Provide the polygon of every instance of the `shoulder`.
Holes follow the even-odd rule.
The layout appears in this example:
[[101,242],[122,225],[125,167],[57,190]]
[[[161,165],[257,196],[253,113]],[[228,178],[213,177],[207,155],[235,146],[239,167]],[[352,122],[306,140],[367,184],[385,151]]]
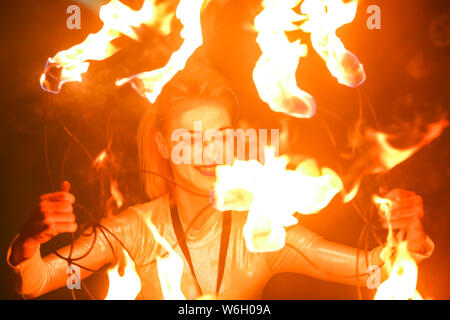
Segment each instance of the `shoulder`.
[[158,222],[155,220],[164,220],[168,216],[169,208],[169,197],[170,196],[166,195],[159,198],[144,203],[129,207],[124,213],[127,212],[137,215],[141,218],[146,219],[150,219],[153,223]]

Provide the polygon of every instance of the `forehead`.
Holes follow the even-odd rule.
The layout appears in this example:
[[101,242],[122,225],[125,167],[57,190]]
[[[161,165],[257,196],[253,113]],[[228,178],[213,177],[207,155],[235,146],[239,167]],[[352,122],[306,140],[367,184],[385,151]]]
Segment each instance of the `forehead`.
[[171,129],[184,128],[188,130],[194,130],[194,123],[200,121],[202,125],[201,127],[203,131],[213,128],[222,128],[231,126],[231,117],[227,109],[219,103],[203,102],[196,102],[178,115],[174,115],[171,122]]

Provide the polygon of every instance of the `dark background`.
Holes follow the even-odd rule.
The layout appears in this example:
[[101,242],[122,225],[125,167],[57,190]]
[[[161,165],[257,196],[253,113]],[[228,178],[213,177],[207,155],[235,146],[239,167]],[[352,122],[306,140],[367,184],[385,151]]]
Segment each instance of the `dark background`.
[[[104,62],[93,62],[82,83],[65,84],[59,95],[49,94],[40,89],[39,79],[48,57],[81,41],[89,34],[102,28],[94,0],[90,6],[82,5],[82,30],[68,30],[65,25],[67,6],[77,2],[48,0],[32,1],[2,1],[1,15],[2,45],[0,60],[2,64],[0,132],[1,169],[0,299],[17,299],[7,280],[6,249],[42,193],[54,191],[61,179],[70,180],[78,202],[95,212],[100,209],[99,180],[83,150],[64,133],[62,122],[95,158],[110,142],[120,187],[125,196],[125,206],[145,201],[138,178],[136,154],[136,132],[140,116],[149,105],[128,87],[115,88],[114,79],[162,66],[171,52],[180,45],[177,35],[163,39],[146,30],[142,30],[142,43],[123,38],[116,41],[124,50]],[[300,87],[314,96],[318,105],[318,114],[312,120],[299,120],[271,112],[259,99],[251,79],[252,70],[260,52],[255,41],[256,35],[247,29],[260,9],[260,1],[249,0],[229,1],[213,1],[203,18],[205,44],[203,49],[214,65],[233,82],[241,103],[241,114],[248,124],[264,127],[279,127],[283,122],[289,129],[289,141],[282,146],[282,152],[305,154],[317,158],[320,163],[345,172],[363,151],[348,159],[350,137],[364,128],[379,126],[381,130],[406,136],[406,141],[424,124],[446,115],[449,109],[449,26],[450,2],[433,0],[360,1],[356,20],[338,31],[347,48],[356,54],[365,67],[367,80],[359,89],[352,89],[338,85],[314,50],[302,62],[297,74]],[[354,208],[358,208],[365,216],[369,215],[370,195],[381,185],[411,189],[424,196],[425,212],[424,225],[437,246],[434,255],[419,266],[419,290],[425,298],[450,299],[449,258],[450,211],[449,154],[450,133],[447,129],[440,138],[397,167],[387,176],[367,177],[354,204],[343,205],[339,197],[317,216],[302,217],[302,223],[328,239],[354,246],[358,245],[363,224]],[[319,281],[293,274],[275,276],[268,284],[262,298],[273,299],[354,299],[358,297],[356,288]],[[382,30],[368,30],[366,9],[372,3],[381,7]],[[87,284],[96,297],[101,298],[108,286],[105,274],[101,273],[87,280]],[[61,236],[44,247],[44,253],[68,242],[67,237]],[[72,298],[66,288],[42,297],[55,299]],[[375,243],[372,237],[363,237],[362,246],[374,247]],[[374,218],[369,222],[379,235],[385,236]],[[306,35],[290,34],[293,39],[301,36],[303,42],[309,43]],[[126,1],[138,9],[141,1]],[[363,297],[370,298],[373,293],[363,290]],[[359,118],[362,126],[355,130]],[[76,212],[82,222],[84,214]]]

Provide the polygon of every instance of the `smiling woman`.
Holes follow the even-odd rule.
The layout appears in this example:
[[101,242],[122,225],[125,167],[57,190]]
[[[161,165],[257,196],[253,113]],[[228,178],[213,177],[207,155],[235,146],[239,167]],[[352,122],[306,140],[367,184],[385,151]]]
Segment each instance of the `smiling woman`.
[[[234,126],[238,109],[237,99],[228,83],[218,74],[204,65],[197,65],[185,70],[177,75],[165,88],[153,108],[149,109],[141,122],[138,137],[139,156],[143,180],[148,197],[154,199],[166,194],[170,191],[171,185],[167,180],[159,176],[149,174],[148,171],[156,172],[163,177],[175,177],[181,180],[188,189],[204,192],[209,192],[213,185],[214,179],[201,173],[202,170],[208,170],[209,165],[198,164],[194,166],[194,161],[186,161],[188,164],[175,164],[172,158],[169,163],[169,155],[176,154],[172,148],[176,147],[176,142],[172,141],[172,133],[179,129],[192,133],[194,137],[203,132],[194,132],[196,121],[202,121],[203,129],[220,128],[229,128]],[[196,158],[195,152],[197,148],[191,153],[192,159]],[[198,147],[200,154],[204,151]]]
[[[184,297],[195,299],[206,295],[222,299],[259,299],[267,282],[275,273],[295,272],[334,282],[365,285],[370,274],[366,270],[382,265],[381,246],[365,252],[326,240],[298,224],[286,230],[286,246],[276,252],[249,252],[244,241],[243,229],[247,215],[243,213],[220,212],[211,206],[210,193],[216,181],[211,164],[175,163],[171,157],[174,145],[170,138],[173,131],[181,128],[194,133],[194,123],[201,120],[204,130],[234,127],[237,111],[237,101],[229,84],[207,66],[194,64],[181,72],[166,86],[156,104],[151,107],[141,122],[138,135],[140,164],[144,186],[150,201],[127,209],[117,216],[105,218],[92,232],[84,233],[72,244],[58,251],[63,257],[72,256],[72,262],[81,267],[81,278],[85,278],[108,263],[118,263],[118,255],[125,249],[135,264],[141,283],[140,299],[157,299],[166,298],[157,264],[153,263],[157,257],[165,256],[166,251],[156,237],[157,233],[174,247],[174,252],[185,260],[180,286]],[[59,233],[72,232],[77,228],[73,213],[74,196],[69,193],[70,184],[65,183],[61,192],[42,195],[39,209],[29,220],[10,246],[7,257],[10,270],[15,277],[17,292],[28,298],[36,297],[66,285],[68,262],[53,254],[41,258],[39,246]],[[394,204],[392,215],[399,227],[408,229],[408,244],[413,258],[419,262],[431,255],[435,246],[424,232],[420,220],[423,214],[420,197],[412,193],[395,192],[388,194]],[[148,221],[154,226],[149,228]]]

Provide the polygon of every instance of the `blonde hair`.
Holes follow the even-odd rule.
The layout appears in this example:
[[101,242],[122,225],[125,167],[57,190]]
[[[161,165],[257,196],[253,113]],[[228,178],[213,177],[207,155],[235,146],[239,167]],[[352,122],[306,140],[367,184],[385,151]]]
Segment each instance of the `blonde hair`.
[[192,65],[180,72],[167,84],[154,104],[150,106],[140,123],[138,134],[138,148],[141,179],[147,196],[152,200],[171,193],[173,185],[168,179],[173,179],[171,168],[169,162],[161,156],[157,146],[155,137],[158,131],[165,135],[167,132],[167,124],[171,117],[177,116],[183,110],[178,110],[183,103],[197,100],[208,101],[219,101],[226,107],[234,121],[237,115],[238,103],[236,96],[226,80],[221,75],[214,71],[205,63]]

